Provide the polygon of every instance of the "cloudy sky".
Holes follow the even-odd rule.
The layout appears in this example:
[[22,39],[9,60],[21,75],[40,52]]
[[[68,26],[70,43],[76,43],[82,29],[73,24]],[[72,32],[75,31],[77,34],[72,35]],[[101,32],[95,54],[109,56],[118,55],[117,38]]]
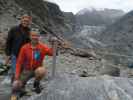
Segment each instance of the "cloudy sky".
[[125,11],[129,11],[133,9],[133,0],[49,0],[56,3],[57,3],[63,11],[69,12],[73,12],[75,13],[79,11],[80,9],[92,7],[97,8],[108,8],[123,9]]

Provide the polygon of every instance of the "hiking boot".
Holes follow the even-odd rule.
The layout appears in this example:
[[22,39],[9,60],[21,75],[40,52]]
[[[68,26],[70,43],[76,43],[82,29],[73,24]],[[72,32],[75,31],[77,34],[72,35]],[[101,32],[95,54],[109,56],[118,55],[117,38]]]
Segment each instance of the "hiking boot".
[[27,94],[27,91],[24,89],[22,89],[19,94],[19,97],[22,97]]
[[42,90],[41,86],[40,85],[40,81],[37,81],[35,80],[33,85],[34,89],[34,91],[38,94],[40,94]]

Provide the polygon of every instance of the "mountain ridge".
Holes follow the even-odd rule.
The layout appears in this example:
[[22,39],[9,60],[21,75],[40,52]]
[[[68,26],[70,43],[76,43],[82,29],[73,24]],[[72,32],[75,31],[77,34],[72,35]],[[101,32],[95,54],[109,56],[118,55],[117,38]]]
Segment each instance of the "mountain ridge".
[[93,8],[87,9],[89,8],[85,8],[81,10],[76,14],[77,21],[78,20],[80,21],[78,22],[82,25],[109,25],[113,23],[118,19],[125,14],[125,12],[121,10],[113,9],[103,8],[95,9],[97,8]]

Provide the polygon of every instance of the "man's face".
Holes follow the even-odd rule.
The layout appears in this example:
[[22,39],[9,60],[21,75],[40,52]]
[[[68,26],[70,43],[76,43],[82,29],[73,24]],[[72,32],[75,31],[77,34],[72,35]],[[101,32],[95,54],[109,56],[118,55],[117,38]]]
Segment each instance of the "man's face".
[[31,19],[27,17],[23,17],[21,20],[21,23],[23,27],[29,27],[31,23]]

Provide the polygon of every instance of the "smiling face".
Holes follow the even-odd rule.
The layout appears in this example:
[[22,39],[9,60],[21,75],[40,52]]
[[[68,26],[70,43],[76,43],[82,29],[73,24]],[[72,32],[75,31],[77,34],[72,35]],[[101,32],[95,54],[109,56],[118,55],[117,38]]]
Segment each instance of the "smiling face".
[[21,25],[24,27],[29,27],[31,24],[32,20],[31,16],[27,16],[29,15],[25,16],[22,16],[21,21]]
[[31,43],[34,45],[38,44],[40,37],[41,36],[37,33],[33,32],[30,33]]

